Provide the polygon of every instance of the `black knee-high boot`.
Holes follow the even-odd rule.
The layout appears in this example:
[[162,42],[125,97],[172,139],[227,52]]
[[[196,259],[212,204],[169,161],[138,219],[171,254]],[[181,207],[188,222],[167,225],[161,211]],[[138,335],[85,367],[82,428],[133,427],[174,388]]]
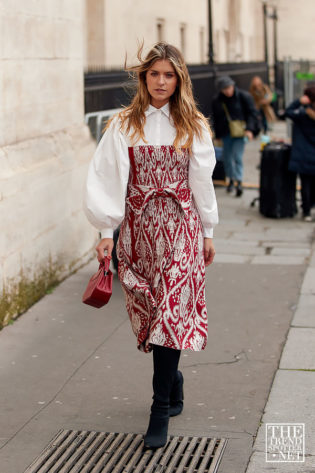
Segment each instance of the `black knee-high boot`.
[[177,371],[172,388],[170,396],[170,406],[169,413],[170,417],[176,416],[182,413],[183,407],[184,394],[183,393],[183,385],[184,379],[181,371],[177,370]]
[[153,345],[153,363],[154,367],[153,384],[153,403],[151,407],[151,412],[149,425],[146,433],[144,437],[144,444],[145,448],[158,448],[164,446],[167,441],[167,437],[169,417],[169,413],[170,395],[177,371],[180,354],[180,350],[177,350],[157,345]]

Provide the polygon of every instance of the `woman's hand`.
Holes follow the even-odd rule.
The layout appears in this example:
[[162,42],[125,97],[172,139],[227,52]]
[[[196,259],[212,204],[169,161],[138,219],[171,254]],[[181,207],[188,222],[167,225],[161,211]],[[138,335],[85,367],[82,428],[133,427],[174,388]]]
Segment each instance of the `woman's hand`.
[[205,266],[210,266],[208,265],[212,264],[215,254],[215,249],[212,240],[212,238],[204,238],[204,252]]
[[305,111],[306,113],[309,117],[310,118],[313,120],[315,120],[315,110],[311,107],[307,107]]
[[[97,258],[99,262],[102,262],[105,256],[108,256],[106,257],[111,258],[112,251],[114,246],[114,242],[112,238],[103,238],[95,248],[97,252]],[[105,251],[107,251],[107,254],[105,255]]]
[[248,139],[249,140],[251,141],[253,138],[253,133],[249,130],[245,130],[245,133],[244,134]]

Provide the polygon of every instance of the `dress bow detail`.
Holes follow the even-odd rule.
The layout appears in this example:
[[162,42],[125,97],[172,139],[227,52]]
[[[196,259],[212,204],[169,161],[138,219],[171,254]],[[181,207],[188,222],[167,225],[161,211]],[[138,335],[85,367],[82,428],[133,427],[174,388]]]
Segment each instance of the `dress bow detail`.
[[192,194],[188,184],[187,180],[180,180],[163,187],[152,187],[141,185],[129,184],[129,194],[126,200],[127,205],[131,207],[133,211],[136,215],[141,216],[145,209],[151,199],[162,197],[172,197],[179,205],[183,212],[187,215],[189,209],[191,204]]

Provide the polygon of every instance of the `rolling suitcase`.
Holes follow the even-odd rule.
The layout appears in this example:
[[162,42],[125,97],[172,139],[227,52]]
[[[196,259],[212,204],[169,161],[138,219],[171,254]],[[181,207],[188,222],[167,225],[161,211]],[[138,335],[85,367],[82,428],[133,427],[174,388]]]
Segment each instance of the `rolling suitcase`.
[[277,218],[293,217],[297,213],[296,198],[296,174],[288,170],[288,165],[290,157],[291,146],[283,143],[271,142],[263,148],[260,170],[260,213],[266,217]]

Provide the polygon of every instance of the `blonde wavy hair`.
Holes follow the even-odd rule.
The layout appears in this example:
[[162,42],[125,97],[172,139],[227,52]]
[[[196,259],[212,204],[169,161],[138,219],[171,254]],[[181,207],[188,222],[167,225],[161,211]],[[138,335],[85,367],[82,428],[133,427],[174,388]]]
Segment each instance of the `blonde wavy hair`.
[[121,130],[128,134],[131,132],[130,138],[133,145],[140,139],[146,142],[144,134],[145,112],[150,103],[151,98],[146,85],[146,74],[156,61],[161,60],[168,60],[173,67],[178,80],[175,92],[170,98],[169,102],[171,115],[176,129],[176,136],[173,144],[176,149],[183,147],[191,149],[195,134],[200,139],[202,135],[202,123],[211,135],[209,123],[202,113],[198,110],[193,96],[191,80],[189,76],[188,70],[181,52],[175,47],[165,42],[157,42],[142,60],[143,44],[140,45],[137,53],[137,57],[139,61],[138,65],[127,67],[125,62],[125,70],[133,73],[137,81],[137,87],[136,92],[129,106],[125,107],[123,111],[118,114],[121,122]]

